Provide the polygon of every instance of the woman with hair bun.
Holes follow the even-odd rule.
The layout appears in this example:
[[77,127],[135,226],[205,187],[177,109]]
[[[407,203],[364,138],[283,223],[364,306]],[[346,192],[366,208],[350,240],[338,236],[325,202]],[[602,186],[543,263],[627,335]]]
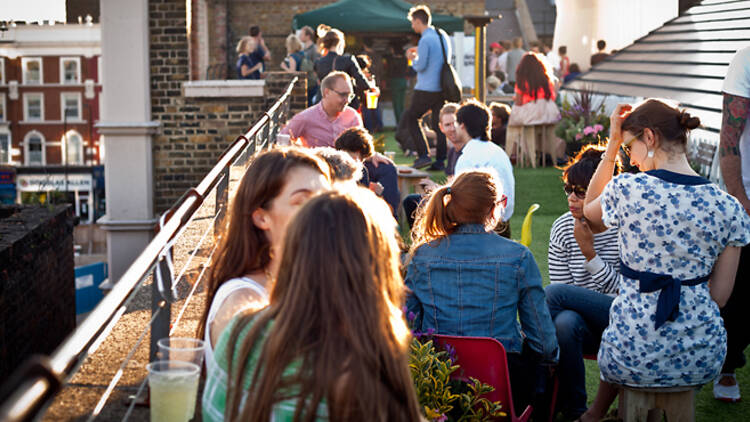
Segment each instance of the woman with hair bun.
[[413,328],[424,331],[433,329],[437,334],[494,337],[506,348],[515,409],[523,409],[530,401],[534,391],[536,365],[541,361],[556,361],[558,348],[554,327],[545,303],[540,272],[531,253],[525,246],[500,236],[492,231],[500,219],[506,199],[496,175],[488,171],[474,170],[461,173],[449,184],[433,191],[420,209],[412,232],[413,242],[405,282],[411,293],[407,300],[407,309],[416,315]]
[[322,25],[318,27],[318,34],[320,37],[321,51],[322,57],[316,60],[314,64],[314,70],[321,82],[329,73],[336,71],[342,71],[351,77],[355,92],[357,95],[349,104],[353,109],[358,109],[360,104],[359,99],[363,97],[366,91],[374,91],[380,94],[377,86],[367,78],[354,57],[344,53],[345,45],[345,37],[343,32],[337,29]]
[[[626,386],[660,388],[701,385],[715,378],[720,372],[726,353],[726,334],[719,310],[726,302],[732,290],[741,246],[750,243],[750,218],[736,199],[693,171],[686,156],[688,132],[700,125],[700,120],[657,99],[650,99],[635,107],[625,104],[618,105],[611,117],[610,137],[607,148],[587,190],[584,213],[589,222],[619,228],[620,262],[619,294],[610,307],[609,324],[603,333],[598,357],[603,382]],[[612,176],[617,155],[621,145],[642,173]],[[601,387],[593,406],[582,416],[582,420],[597,420],[606,412]],[[611,384],[603,389],[614,393]]]

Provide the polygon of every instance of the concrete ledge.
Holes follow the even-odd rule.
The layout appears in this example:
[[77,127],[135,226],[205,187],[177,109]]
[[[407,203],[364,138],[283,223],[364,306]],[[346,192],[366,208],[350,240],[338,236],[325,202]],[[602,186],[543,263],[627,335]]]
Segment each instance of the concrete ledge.
[[103,215],[97,222],[102,230],[110,232],[115,231],[154,231],[155,226],[159,220],[158,218],[142,220],[113,220],[107,215]]
[[265,80],[208,80],[206,81],[191,81],[182,83],[184,97],[264,97]]
[[116,135],[127,136],[148,135],[152,135],[158,132],[162,122],[157,121],[139,122],[118,122],[100,121],[94,125],[101,135]]

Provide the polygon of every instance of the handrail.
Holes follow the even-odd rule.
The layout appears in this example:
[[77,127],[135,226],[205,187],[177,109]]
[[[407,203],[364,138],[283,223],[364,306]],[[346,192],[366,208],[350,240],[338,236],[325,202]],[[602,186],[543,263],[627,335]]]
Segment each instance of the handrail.
[[[250,140],[267,127],[276,111],[287,101],[299,77],[295,77],[285,91],[273,105],[243,136],[239,136],[222,154],[217,162],[196,187],[190,189],[166,212],[167,216],[159,231],[121,277],[111,290],[83,321],[49,357],[33,356],[27,360],[37,363],[25,364],[9,381],[12,392],[0,407],[0,421],[13,421],[32,420],[46,407],[65,381],[74,375],[87,356],[95,352],[124,313],[133,293],[153,269],[161,253],[170,246],[170,241],[190,222],[206,196],[222,179],[225,169],[244,153],[251,144]],[[8,391],[6,383],[3,390]]]

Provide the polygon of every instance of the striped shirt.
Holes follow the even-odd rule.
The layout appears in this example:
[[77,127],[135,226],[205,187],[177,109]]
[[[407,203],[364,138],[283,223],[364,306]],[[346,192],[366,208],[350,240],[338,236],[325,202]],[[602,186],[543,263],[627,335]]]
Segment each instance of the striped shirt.
[[618,291],[619,259],[618,232],[616,228],[611,228],[601,233],[594,234],[594,248],[597,254],[595,258],[587,262],[574,236],[574,218],[571,213],[567,212],[557,219],[551,228],[548,255],[549,276],[551,283],[558,283],[571,284],[609,295],[616,295]]

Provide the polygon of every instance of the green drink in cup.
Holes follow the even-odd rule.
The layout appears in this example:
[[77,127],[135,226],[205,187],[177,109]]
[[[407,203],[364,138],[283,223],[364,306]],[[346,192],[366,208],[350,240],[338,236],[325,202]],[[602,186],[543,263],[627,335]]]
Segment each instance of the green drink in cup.
[[194,363],[178,361],[163,360],[152,362],[147,365],[150,394],[150,422],[187,422],[193,417],[200,375],[200,367]]
[[[204,341],[194,338],[172,337],[166,337],[157,341],[158,350],[157,354],[157,358],[161,360],[189,362],[195,364],[201,369],[204,355]],[[190,418],[194,417],[196,402],[196,396],[194,395],[191,401],[191,409]]]

